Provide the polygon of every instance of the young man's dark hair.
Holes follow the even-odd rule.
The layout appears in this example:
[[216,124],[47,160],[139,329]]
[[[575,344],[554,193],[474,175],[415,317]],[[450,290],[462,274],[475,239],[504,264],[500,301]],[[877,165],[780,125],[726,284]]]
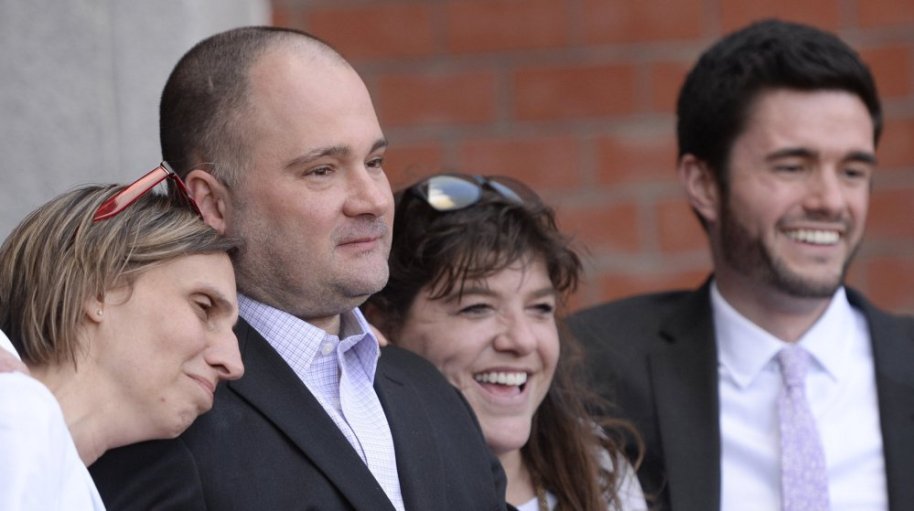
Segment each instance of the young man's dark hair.
[[776,20],[759,21],[725,37],[705,52],[688,75],[681,89],[677,104],[679,157],[689,153],[705,162],[714,174],[722,191],[727,192],[727,162],[733,141],[741,134],[754,101],[761,91],[778,88],[794,89],[800,91],[829,90],[847,91],[858,96],[868,109],[874,124],[874,140],[878,141],[882,126],[882,112],[873,77],[855,51],[835,35],[810,26]]

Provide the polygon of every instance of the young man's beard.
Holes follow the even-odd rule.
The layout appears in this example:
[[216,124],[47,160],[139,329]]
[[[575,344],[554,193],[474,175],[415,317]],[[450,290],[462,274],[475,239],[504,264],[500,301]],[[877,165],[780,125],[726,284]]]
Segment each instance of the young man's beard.
[[720,217],[721,227],[721,249],[725,263],[742,274],[749,276],[754,275],[759,282],[772,286],[785,294],[799,298],[829,298],[842,285],[849,266],[859,247],[859,242],[855,245],[844,262],[838,275],[827,280],[816,279],[790,269],[785,261],[777,256],[771,247],[767,246],[759,236],[754,236],[736,217],[730,203],[730,198],[726,196]]

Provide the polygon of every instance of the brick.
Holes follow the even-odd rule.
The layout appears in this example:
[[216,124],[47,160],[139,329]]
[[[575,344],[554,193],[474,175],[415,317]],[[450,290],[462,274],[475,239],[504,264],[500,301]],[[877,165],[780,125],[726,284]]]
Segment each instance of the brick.
[[885,121],[883,133],[877,151],[880,167],[884,169],[889,169],[914,166],[914,122],[914,118],[901,118],[899,119],[889,119]]
[[861,26],[865,27],[888,26],[914,22],[914,1],[910,0],[858,0],[855,4],[857,8],[858,21]]
[[482,123],[494,120],[496,115],[496,78],[493,72],[484,71],[400,74],[378,76],[377,83],[376,105],[383,125],[434,124],[465,124]]
[[676,271],[666,271],[659,269],[654,272],[621,272],[605,273],[599,277],[600,285],[600,302],[607,301],[639,294],[658,292],[680,289],[693,289],[699,287],[707,278],[710,273],[710,269],[699,269]]
[[[756,0],[721,0],[720,4],[721,24],[725,32],[734,31],[756,20],[774,17],[809,24],[824,29],[834,31],[840,27],[840,2],[835,0],[769,0],[765,2],[760,2]],[[867,2],[870,0],[861,0]]]
[[350,60],[418,56],[436,53],[441,46],[436,40],[432,8],[429,4],[412,2],[405,3],[395,2],[386,2],[344,7],[313,8],[308,13],[308,26],[311,32],[329,42]]
[[527,0],[520,2],[513,0],[493,0],[467,1],[448,1],[446,8],[446,44],[449,51],[457,53],[543,48],[563,46],[568,43],[568,11],[565,0]]
[[871,194],[867,226],[867,238],[880,240],[897,238],[904,239],[914,239],[914,190],[914,186],[885,189],[877,189]]
[[658,225],[657,229],[660,240],[660,247],[663,252],[683,252],[708,249],[708,241],[707,236],[686,200],[684,198],[658,201],[656,211]]
[[878,91],[882,98],[902,97],[906,96],[912,92],[914,81],[914,74],[912,74],[912,46],[894,45],[865,49],[860,52],[862,57],[869,66],[876,79]]
[[595,206],[569,206],[557,208],[558,224],[561,230],[574,238],[576,244],[595,254],[600,250],[605,250],[632,253],[638,251],[642,244],[638,228],[638,212],[636,204],[631,202],[617,203],[604,202]]
[[651,63],[648,68],[650,84],[650,108],[652,112],[664,113],[674,115],[679,92],[687,74],[697,57],[688,61],[659,61]]
[[676,182],[676,144],[672,124],[668,127],[646,130],[638,130],[630,129],[599,137],[595,141],[597,154],[598,182],[605,185],[614,185],[628,183],[661,182]]
[[567,190],[580,184],[581,153],[577,139],[570,136],[548,137],[547,136],[522,138],[484,138],[468,140],[459,145],[458,154],[459,169],[471,173],[506,175],[519,179],[539,193],[547,192],[553,193],[557,190]]
[[440,144],[436,142],[409,144],[402,144],[393,142],[385,154],[384,167],[393,189],[396,190],[413,183],[422,177],[443,170],[444,152]]
[[914,252],[905,255],[874,257],[856,263],[863,266],[867,277],[866,293],[868,298],[880,306],[899,313],[914,314],[914,295],[911,291],[914,287]]
[[673,2],[662,0],[584,0],[581,12],[584,13],[581,22],[584,41],[591,44],[638,42],[649,42],[669,40],[695,39],[701,36],[703,31],[703,2],[699,0],[678,0]]
[[630,114],[635,111],[635,71],[632,65],[601,65],[595,66],[532,68],[518,70],[514,76],[515,114],[519,120],[546,120],[607,117]]
[[303,23],[302,9],[300,8],[277,5],[274,1],[271,12],[272,25],[279,27],[296,28],[300,29],[304,28]]

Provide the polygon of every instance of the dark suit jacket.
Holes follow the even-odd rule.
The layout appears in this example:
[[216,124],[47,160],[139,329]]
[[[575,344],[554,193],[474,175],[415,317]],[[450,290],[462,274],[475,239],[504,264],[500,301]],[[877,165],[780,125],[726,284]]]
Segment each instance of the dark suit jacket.
[[[373,511],[395,509],[364,463],[307,388],[268,343],[242,319],[236,328],[246,373],[241,379],[218,387],[213,410],[199,418],[185,433],[175,440],[146,442],[110,451],[89,468],[108,509],[251,510],[348,510]],[[374,384],[392,431],[404,502],[408,510],[505,510],[505,477],[497,459],[489,451],[470,407],[431,364],[410,352],[393,347],[383,348]]]
[[[569,321],[572,330],[585,346],[595,390],[615,403],[620,413],[633,421],[643,436],[647,453],[639,474],[645,493],[656,495],[658,508],[679,511],[712,511],[720,509],[720,443],[717,352],[708,282],[698,290],[643,295],[598,306],[575,314]],[[914,509],[914,318],[889,315],[876,309],[857,292],[847,289],[849,301],[865,315],[872,338],[890,508],[897,511]]]

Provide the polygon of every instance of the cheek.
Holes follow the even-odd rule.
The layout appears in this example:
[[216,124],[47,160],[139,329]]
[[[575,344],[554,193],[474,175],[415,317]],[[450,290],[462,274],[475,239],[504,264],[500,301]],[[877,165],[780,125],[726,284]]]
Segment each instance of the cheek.
[[554,372],[557,365],[560,354],[560,343],[558,333],[555,325],[545,328],[541,336],[539,352],[544,366],[544,370],[551,376]]
[[421,329],[403,330],[400,346],[415,352],[422,356],[438,368],[449,382],[459,387],[461,381],[468,377],[470,367],[481,351],[479,345],[480,333],[474,334],[466,329],[456,325],[444,324],[426,325]]

